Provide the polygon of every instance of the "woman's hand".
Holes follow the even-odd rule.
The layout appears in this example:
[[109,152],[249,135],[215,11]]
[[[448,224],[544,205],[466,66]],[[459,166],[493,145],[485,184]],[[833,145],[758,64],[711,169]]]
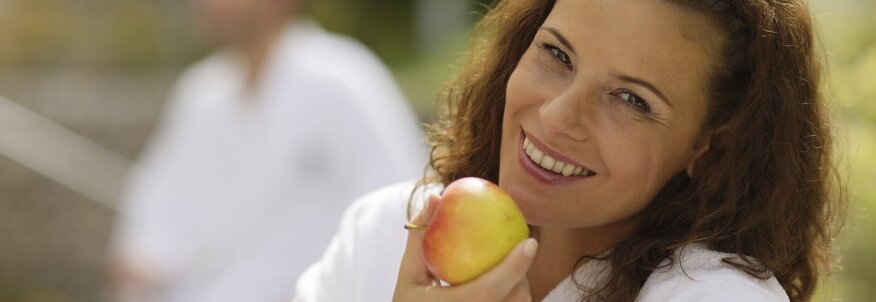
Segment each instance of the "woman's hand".
[[[477,278],[473,280],[457,286],[447,287],[440,286],[435,278],[428,270],[424,261],[422,246],[424,230],[410,230],[406,248],[402,261],[393,298],[393,302],[407,302],[470,301],[479,302],[532,301],[526,274],[534,258],[538,244],[534,239],[526,239],[516,246],[501,263]],[[435,205],[439,202],[440,196],[433,194],[429,198],[425,208],[412,219],[411,223],[415,225],[426,225],[434,212]]]

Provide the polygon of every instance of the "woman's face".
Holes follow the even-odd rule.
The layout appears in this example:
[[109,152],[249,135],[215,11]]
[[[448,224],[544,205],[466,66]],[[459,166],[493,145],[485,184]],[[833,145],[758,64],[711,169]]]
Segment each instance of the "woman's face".
[[669,180],[690,166],[705,144],[698,143],[706,105],[708,72],[713,66],[717,43],[711,40],[708,29],[712,27],[706,18],[661,1],[651,0],[558,0],[509,79],[504,115],[500,162],[499,183],[519,204],[530,224],[538,226],[556,226],[580,228],[605,226],[628,221],[643,209]]

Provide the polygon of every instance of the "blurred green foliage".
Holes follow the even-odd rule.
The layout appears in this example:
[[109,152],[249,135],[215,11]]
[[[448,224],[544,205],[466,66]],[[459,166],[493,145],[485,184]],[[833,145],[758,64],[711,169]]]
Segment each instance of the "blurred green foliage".
[[[113,69],[139,69],[170,65],[182,65],[204,55],[208,48],[198,36],[192,1],[160,0],[99,0],[77,1],[47,0],[1,0],[0,5],[0,55],[0,68],[44,68],[77,67]],[[354,36],[383,56],[395,62],[417,59],[414,13],[416,1],[402,0],[371,0],[365,1],[323,0],[311,2],[307,10],[328,29]]]
[[312,1],[308,9],[309,13],[319,20],[324,27],[333,31],[346,33],[357,38],[383,57],[392,61],[391,63],[415,59],[416,55],[416,25],[414,13],[417,1],[405,0],[372,0],[360,1],[338,0],[321,0],[319,1]]
[[826,287],[822,289],[819,298],[824,301],[876,301],[876,290],[872,287],[876,279],[876,237],[874,233],[876,226],[872,211],[876,210],[876,21],[873,17],[876,12],[876,2],[867,0],[853,0],[841,1],[821,0],[811,2],[828,65],[826,97],[830,100],[838,122],[837,135],[839,167],[848,183],[849,208],[844,231],[838,239],[839,253],[842,257],[841,270],[828,281]]
[[15,0],[6,2],[0,12],[0,46],[0,67],[7,69],[43,68],[47,69],[78,68],[121,70],[142,69],[183,64],[203,54],[205,50],[197,38],[193,26],[181,22],[187,17],[178,10],[169,9],[167,1],[107,0],[73,1],[41,0]]
[[110,69],[150,68],[170,62],[181,62],[187,59],[179,56],[172,58],[173,54],[168,51],[176,45],[192,48],[193,42],[183,43],[161,35],[164,24],[174,24],[167,19],[173,15],[162,14],[160,2],[154,1],[118,0],[64,1],[48,0],[5,1],[0,12],[0,55],[0,67],[5,69],[42,68],[53,69],[75,67]]

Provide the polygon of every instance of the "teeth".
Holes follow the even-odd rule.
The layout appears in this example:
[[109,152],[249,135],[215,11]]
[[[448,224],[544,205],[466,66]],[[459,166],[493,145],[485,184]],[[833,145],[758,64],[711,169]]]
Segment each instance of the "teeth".
[[532,160],[536,163],[540,163],[542,160],[544,155],[540,150],[536,149],[535,149],[533,145],[530,145],[526,152]]
[[564,176],[568,176],[572,175],[573,171],[581,167],[577,167],[577,168],[572,165],[566,165],[562,171],[562,173]]
[[540,166],[548,170],[551,170],[556,162],[556,160],[551,157],[547,155],[544,155],[540,163]]
[[529,156],[531,160],[543,168],[565,176],[592,176],[593,174],[585,168],[566,163],[555,159],[545,154],[540,150],[536,148],[528,138],[524,138],[523,146],[526,154]]
[[551,170],[556,173],[561,173],[565,165],[565,163],[558,161],[556,161],[556,162]]

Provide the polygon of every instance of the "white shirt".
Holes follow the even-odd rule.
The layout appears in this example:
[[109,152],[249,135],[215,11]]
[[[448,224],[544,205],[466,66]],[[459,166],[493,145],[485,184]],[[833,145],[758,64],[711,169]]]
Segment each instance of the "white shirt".
[[[354,202],[344,215],[337,233],[320,261],[311,266],[298,280],[294,302],[332,302],[339,301],[364,302],[391,301],[407,235],[403,227],[407,220],[408,201],[414,186],[413,181],[387,187],[369,194]],[[787,295],[774,277],[766,280],[760,280],[730,266],[723,264],[722,259],[733,255],[709,250],[700,245],[691,245],[675,256],[684,255],[671,266],[653,272],[640,291],[637,301],[643,302],[684,301],[753,301],[757,302],[788,301]],[[568,276],[541,301],[548,302],[578,301],[581,293]],[[592,261],[576,270],[577,280],[593,285],[604,271],[604,262]],[[432,185],[416,192],[412,204],[413,210],[418,212],[429,193],[441,191],[440,186]]]
[[317,260],[331,239],[344,209],[358,196],[383,185],[421,176],[427,154],[414,118],[392,78],[374,55],[352,40],[327,33],[312,23],[293,24],[279,39],[254,89],[244,90],[245,68],[242,57],[230,50],[217,53],[191,67],[178,82],[165,112],[164,121],[130,180],[129,187],[114,236],[115,255],[122,261],[148,267],[161,281],[161,287],[147,300],[166,301],[288,301],[293,296],[296,277],[311,263]]

